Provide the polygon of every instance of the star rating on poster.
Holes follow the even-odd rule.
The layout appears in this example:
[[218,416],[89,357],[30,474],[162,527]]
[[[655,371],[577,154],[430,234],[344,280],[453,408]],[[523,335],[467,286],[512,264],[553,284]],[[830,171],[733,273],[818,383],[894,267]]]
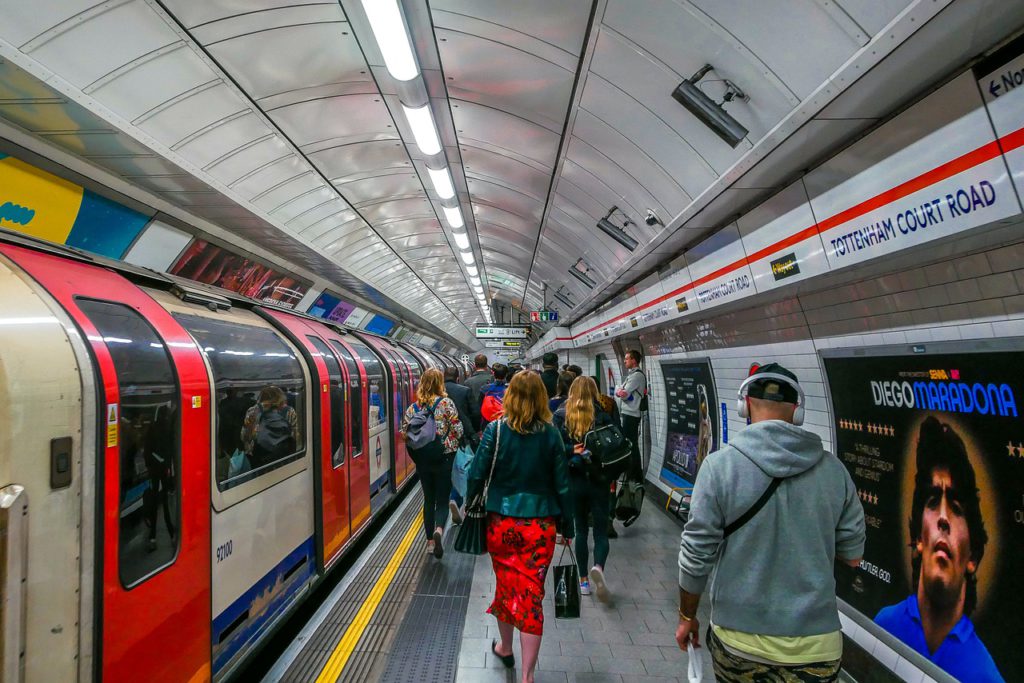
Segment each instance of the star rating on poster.
[[845,430],[862,432],[866,431],[871,434],[894,437],[896,432],[895,428],[891,425],[886,425],[871,423],[865,423],[855,420],[840,419],[838,422],[839,428]]
[[864,490],[858,489],[858,494],[861,498],[862,502],[867,503],[874,505],[878,504],[878,495]]
[[1008,457],[1013,457],[1024,458],[1024,443],[1019,442],[1015,444],[1011,441],[1008,441],[1007,448],[1008,453]]

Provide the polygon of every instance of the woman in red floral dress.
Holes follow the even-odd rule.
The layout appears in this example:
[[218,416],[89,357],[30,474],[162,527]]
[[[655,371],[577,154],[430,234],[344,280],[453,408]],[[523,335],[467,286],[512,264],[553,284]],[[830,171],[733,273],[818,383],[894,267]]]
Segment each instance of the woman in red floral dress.
[[546,576],[554,551],[556,533],[561,532],[568,543],[573,537],[568,471],[561,437],[552,425],[547,395],[543,382],[535,371],[516,373],[509,385],[503,404],[504,418],[487,426],[469,472],[467,500],[482,491],[493,460],[496,459],[487,497],[488,522],[487,543],[497,581],[495,598],[488,610],[497,620],[502,642],[492,641],[492,652],[510,669],[515,663],[512,649],[514,629],[521,631],[522,683],[532,683],[543,632],[543,601]]

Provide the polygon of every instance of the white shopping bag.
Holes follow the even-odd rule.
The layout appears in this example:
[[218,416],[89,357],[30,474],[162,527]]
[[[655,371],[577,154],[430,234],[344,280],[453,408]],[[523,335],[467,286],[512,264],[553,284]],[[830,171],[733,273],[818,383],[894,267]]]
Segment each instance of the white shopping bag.
[[699,654],[691,643],[687,643],[688,661],[688,679],[689,683],[701,683],[702,679],[703,668],[702,661]]

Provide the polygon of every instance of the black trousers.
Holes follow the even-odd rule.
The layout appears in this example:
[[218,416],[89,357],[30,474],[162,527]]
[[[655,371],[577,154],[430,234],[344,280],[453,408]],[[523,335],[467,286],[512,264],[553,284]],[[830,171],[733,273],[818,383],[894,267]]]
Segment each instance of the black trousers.
[[448,504],[450,493],[452,488],[451,473],[454,460],[454,453],[445,453],[444,457],[435,463],[417,465],[417,470],[423,492],[423,519],[425,534],[428,539],[432,538],[435,527],[445,527],[449,512]]
[[639,482],[643,482],[643,472],[639,440],[640,417],[623,414],[621,418],[622,422],[622,429],[624,436],[632,442],[632,448],[630,456],[630,465],[627,475],[630,480]]

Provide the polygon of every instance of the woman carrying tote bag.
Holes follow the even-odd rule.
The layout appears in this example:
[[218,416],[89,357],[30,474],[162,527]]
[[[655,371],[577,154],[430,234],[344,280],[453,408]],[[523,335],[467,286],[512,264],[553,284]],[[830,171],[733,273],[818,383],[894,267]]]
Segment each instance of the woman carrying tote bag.
[[[532,683],[543,632],[543,602],[546,575],[554,553],[556,533],[561,532],[568,543],[573,537],[570,487],[563,443],[558,431],[552,426],[547,394],[542,380],[536,372],[526,371],[514,375],[504,399],[504,419],[486,427],[470,470],[467,494],[470,500],[482,492],[490,474],[486,503],[487,517],[487,547],[497,579],[495,598],[487,611],[497,619],[501,642],[492,641],[492,651],[509,669],[515,665],[512,649],[514,629],[521,631],[522,660],[522,683]],[[500,449],[494,448],[500,437]]]

